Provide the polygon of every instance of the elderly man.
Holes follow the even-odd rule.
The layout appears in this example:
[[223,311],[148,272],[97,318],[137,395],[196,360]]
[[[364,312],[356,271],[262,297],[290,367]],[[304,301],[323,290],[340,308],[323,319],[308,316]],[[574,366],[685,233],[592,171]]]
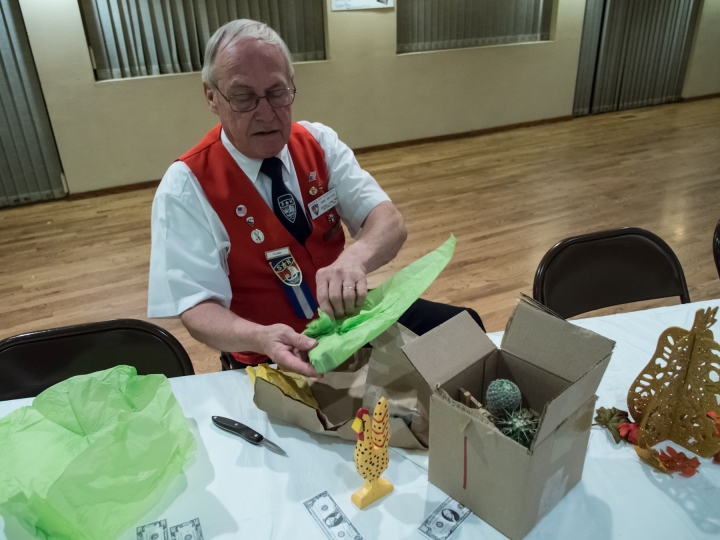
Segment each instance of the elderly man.
[[[307,352],[317,343],[300,333],[319,308],[334,318],[349,315],[363,304],[367,291],[367,274],[393,259],[406,239],[406,232],[402,216],[372,177],[360,168],[351,150],[339,140],[335,132],[319,123],[291,123],[291,107],[296,94],[290,53],[281,38],[263,23],[239,19],[220,28],[207,43],[202,79],[207,104],[221,121],[195,146],[170,166],[157,191],[153,205],[148,317],[179,316],[192,336],[215,349],[233,352],[233,368],[270,360],[291,371],[310,376],[319,375],[307,361]],[[463,309],[419,300],[400,321],[420,335]],[[342,221],[356,241],[346,248]]]

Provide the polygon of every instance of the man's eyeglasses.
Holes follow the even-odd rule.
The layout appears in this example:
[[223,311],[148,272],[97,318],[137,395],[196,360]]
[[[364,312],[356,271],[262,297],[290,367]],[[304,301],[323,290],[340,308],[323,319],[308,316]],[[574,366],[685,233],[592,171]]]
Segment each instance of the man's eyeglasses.
[[289,106],[293,103],[297,90],[294,88],[283,88],[269,92],[264,96],[259,96],[253,93],[232,95],[228,98],[221,92],[217,86],[213,82],[213,85],[224,99],[228,102],[230,107],[233,111],[238,113],[249,112],[257,108],[261,99],[266,99],[272,108],[281,108]]

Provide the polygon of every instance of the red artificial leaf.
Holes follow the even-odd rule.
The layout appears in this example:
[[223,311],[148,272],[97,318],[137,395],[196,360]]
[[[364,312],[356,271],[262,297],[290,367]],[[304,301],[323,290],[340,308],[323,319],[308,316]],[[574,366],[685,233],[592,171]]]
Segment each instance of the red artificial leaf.
[[681,476],[690,477],[696,473],[696,469],[701,465],[697,457],[689,458],[682,452],[675,451],[672,447],[668,446],[665,452],[661,450],[658,456],[659,461],[663,464],[664,468],[670,473],[675,472],[680,472]]
[[710,410],[712,411],[707,411],[707,416],[712,419],[715,423],[715,430],[712,434],[713,437],[720,437],[720,417],[715,413],[717,412]]
[[630,422],[618,424],[618,429],[620,434],[623,438],[629,442],[634,445],[638,445],[638,424]]
[[715,464],[719,464],[720,466],[720,451],[713,456],[713,463]]

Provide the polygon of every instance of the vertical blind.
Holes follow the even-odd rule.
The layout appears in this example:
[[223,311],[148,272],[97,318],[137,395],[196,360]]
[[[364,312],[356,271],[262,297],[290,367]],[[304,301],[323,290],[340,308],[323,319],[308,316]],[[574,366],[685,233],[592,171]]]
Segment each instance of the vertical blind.
[[[584,26],[574,108],[575,116],[621,110],[676,101],[681,97],[699,6],[699,0],[592,0],[587,5]],[[604,4],[599,10],[598,4]]]
[[205,45],[215,30],[229,21],[245,18],[264,22],[277,31],[286,43],[295,61],[323,60],[325,56],[323,0],[80,0],[88,41],[91,47],[98,80],[198,71],[202,69]]
[[553,0],[397,0],[397,53],[404,53],[433,50],[460,48],[548,40],[552,13]]
[[61,175],[61,165],[22,18],[17,0],[0,0],[0,207],[47,199],[61,198],[66,195]]

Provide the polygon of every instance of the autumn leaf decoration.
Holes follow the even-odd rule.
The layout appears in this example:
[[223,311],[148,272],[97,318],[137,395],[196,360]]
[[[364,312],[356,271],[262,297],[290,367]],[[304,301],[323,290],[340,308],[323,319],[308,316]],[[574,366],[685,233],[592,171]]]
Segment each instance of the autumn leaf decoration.
[[697,457],[689,458],[684,452],[678,452],[668,445],[665,451],[661,450],[660,452],[652,448],[641,448],[638,446],[633,446],[636,452],[642,461],[659,471],[668,474],[679,472],[681,476],[690,477],[696,473],[700,463]]
[[[597,425],[604,427],[610,431],[617,444],[624,440],[633,445],[634,449],[642,461],[659,471],[668,474],[678,472],[685,477],[691,477],[696,473],[700,463],[697,457],[689,458],[684,452],[678,452],[668,445],[665,450],[658,451],[653,448],[643,448],[638,445],[638,424],[630,421],[627,412],[613,407],[609,409],[600,407],[595,418]],[[716,422],[718,436],[720,436],[720,418],[711,410],[707,415]],[[720,463],[720,455],[714,457],[713,463]]]
[[599,407],[596,412],[595,422],[599,425],[609,430],[615,441],[615,443],[618,443],[625,438],[620,432],[620,426],[625,423],[629,423],[628,413],[614,407],[609,409],[603,407]]
[[618,427],[620,435],[631,444],[636,445],[638,444],[638,424],[628,421],[619,425]]
[[608,409],[604,407],[599,407],[596,412],[595,422],[600,426],[604,427],[609,430],[616,443],[620,443],[620,441],[625,440],[635,445],[637,444],[638,425],[629,420],[628,412],[615,408],[615,407]]

